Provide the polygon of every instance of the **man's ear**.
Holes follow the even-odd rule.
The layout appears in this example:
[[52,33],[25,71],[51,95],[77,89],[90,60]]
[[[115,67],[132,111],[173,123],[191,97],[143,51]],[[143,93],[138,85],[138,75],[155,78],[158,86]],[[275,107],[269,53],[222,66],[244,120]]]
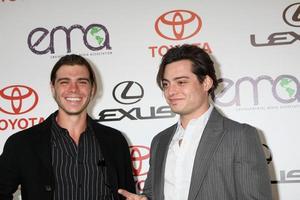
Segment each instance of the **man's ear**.
[[95,85],[92,85],[91,96],[93,99],[95,97],[96,93],[96,89]]
[[212,87],[213,83],[213,81],[210,76],[206,75],[204,80],[203,83],[204,89],[205,91],[209,91]]
[[53,82],[50,82],[50,86],[52,95],[54,98],[55,89],[53,84],[51,83]]

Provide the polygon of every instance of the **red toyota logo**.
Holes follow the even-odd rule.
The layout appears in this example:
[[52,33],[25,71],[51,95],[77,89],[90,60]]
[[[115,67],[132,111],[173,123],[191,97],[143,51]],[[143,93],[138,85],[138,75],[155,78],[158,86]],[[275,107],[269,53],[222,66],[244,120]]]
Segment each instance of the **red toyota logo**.
[[182,40],[190,38],[197,34],[200,30],[202,26],[202,21],[200,17],[196,14],[193,12],[186,10],[174,10],[166,13],[162,15],[156,20],[155,25],[155,29],[158,34],[162,37],[169,40]]
[[3,88],[0,92],[1,101],[4,100],[6,104],[5,105],[2,101],[1,104],[0,111],[5,113],[8,114],[14,115],[18,115],[26,113],[30,111],[37,105],[38,101],[38,96],[36,92],[31,88],[27,86],[21,85],[14,85]]
[[136,146],[129,146],[131,153],[130,152],[132,163],[133,168],[133,172],[134,176],[140,176],[145,175],[148,173],[148,169],[149,168],[145,169],[144,164],[148,163],[148,160],[150,156],[150,148],[145,146],[138,145]]

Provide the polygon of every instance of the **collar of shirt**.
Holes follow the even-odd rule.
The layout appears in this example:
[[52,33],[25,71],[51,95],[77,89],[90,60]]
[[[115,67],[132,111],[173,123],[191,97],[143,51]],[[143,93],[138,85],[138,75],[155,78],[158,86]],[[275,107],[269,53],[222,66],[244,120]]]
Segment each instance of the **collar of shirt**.
[[[179,120],[177,124],[177,128],[175,133],[172,139],[171,143],[169,147],[171,147],[175,143],[177,144],[180,139],[187,140],[192,139],[190,140],[195,140],[196,138],[200,139],[197,141],[199,142],[202,135],[204,129],[210,116],[213,109],[213,105],[210,104],[210,105],[207,111],[197,118],[191,120],[188,124],[185,130],[181,125],[181,121]],[[200,131],[200,135],[199,133]]]
[[[72,141],[73,141],[69,134],[68,130],[59,126],[59,125],[56,121],[56,117],[58,113],[57,110],[56,112],[52,114],[51,119],[52,117],[52,140],[57,140],[57,139],[62,137],[66,137]],[[86,130],[81,134],[93,134],[93,131],[92,126],[90,120],[91,120],[88,116],[87,118],[87,126]]]
[[55,119],[56,115],[54,114],[52,118],[51,152],[52,166],[55,182],[55,189],[53,193],[53,200],[62,200],[66,199],[79,200],[85,200],[108,199],[107,197],[111,196],[111,188],[106,184],[108,181],[107,169],[105,165],[100,165],[100,161],[104,160],[101,149],[93,129],[92,120],[89,116],[88,118],[86,131],[85,129],[81,135],[78,145],[78,147],[74,142],[69,135],[68,131],[58,125]]

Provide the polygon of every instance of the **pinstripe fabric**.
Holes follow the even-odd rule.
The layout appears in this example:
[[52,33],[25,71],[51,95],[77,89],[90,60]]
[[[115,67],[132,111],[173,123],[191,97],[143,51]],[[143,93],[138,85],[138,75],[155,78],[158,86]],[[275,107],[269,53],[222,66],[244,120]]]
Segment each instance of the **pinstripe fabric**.
[[[189,193],[188,200],[272,200],[271,189],[271,185],[265,158],[259,138],[256,129],[246,124],[241,124],[224,117],[214,108],[208,121],[200,141],[195,158]],[[156,135],[151,143],[150,169],[145,183],[144,192],[151,200],[164,200],[164,178],[164,171],[168,147],[176,129],[176,124]]]
[[52,134],[52,163],[55,179],[55,187],[53,200],[95,200],[110,199],[111,192],[105,183],[107,183],[106,168],[102,162],[99,166],[99,161],[103,160],[98,142],[97,141],[90,125],[85,132],[81,134],[78,147],[74,142],[69,135],[67,130],[60,128],[53,119]]

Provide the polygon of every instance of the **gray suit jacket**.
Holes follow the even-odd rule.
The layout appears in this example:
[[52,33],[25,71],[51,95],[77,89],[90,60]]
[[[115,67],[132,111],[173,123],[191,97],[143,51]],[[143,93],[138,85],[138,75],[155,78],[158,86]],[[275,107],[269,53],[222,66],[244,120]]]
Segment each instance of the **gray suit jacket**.
[[[214,108],[209,119],[204,131],[198,147],[194,163],[188,200],[267,200],[271,200],[271,185],[264,153],[256,129],[246,124],[241,124],[224,117]],[[145,184],[144,193],[149,199],[158,200],[164,200],[164,177],[165,165],[169,144],[176,130],[177,123],[155,136],[151,144],[150,168],[148,174]]]

